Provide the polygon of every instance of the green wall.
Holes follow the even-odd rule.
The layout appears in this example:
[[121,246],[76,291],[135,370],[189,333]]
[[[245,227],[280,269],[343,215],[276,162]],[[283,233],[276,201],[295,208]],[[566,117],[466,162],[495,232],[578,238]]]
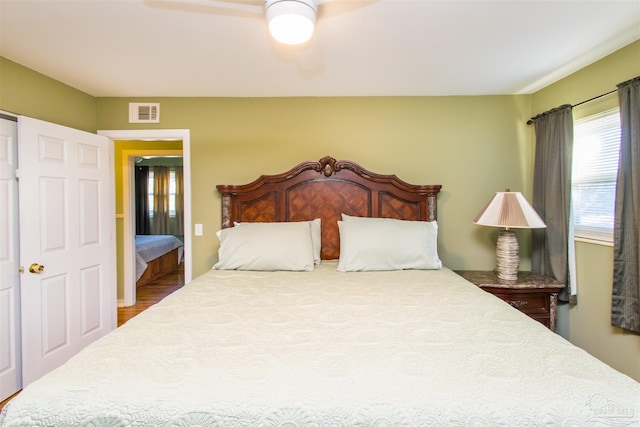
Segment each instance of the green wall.
[[30,117],[94,133],[96,129],[96,107],[97,99],[87,94],[0,56],[0,110]]
[[[626,332],[621,329],[610,326],[611,294],[612,290],[613,246],[581,241],[576,243],[576,257],[578,296],[578,304],[574,306],[562,305],[559,312],[559,332],[571,341],[617,369],[640,381],[640,336]],[[640,40],[593,64],[535,93],[532,100],[534,115],[562,104],[576,104],[615,89],[617,84],[640,75]],[[617,106],[617,93],[574,108],[574,118],[579,118]]]
[[[355,161],[371,171],[396,174],[407,182],[421,184],[443,184],[443,190],[439,198],[440,253],[445,263],[453,268],[493,268],[497,230],[472,225],[471,221],[494,193],[507,187],[530,193],[531,143],[526,121],[531,115],[529,96],[481,96],[473,97],[265,98],[148,98],[142,99],[98,98],[98,129],[137,129],[142,126],[126,123],[128,103],[153,101],[161,104],[161,124],[146,128],[190,128],[191,154],[192,222],[204,224],[204,236],[193,236],[193,272],[194,278],[210,269],[217,257],[218,241],[214,234],[220,227],[220,199],[215,188],[216,184],[244,184],[263,174],[280,173],[303,161],[317,160],[326,155]],[[529,233],[522,232],[523,268],[529,267]]]
[[[325,155],[356,161],[369,170],[380,173],[394,173],[410,183],[444,185],[439,198],[440,252],[445,264],[452,268],[489,269],[494,265],[497,230],[470,224],[473,218],[495,191],[509,187],[530,197],[534,141],[533,128],[524,125],[528,117],[565,103],[576,103],[614,89],[616,84],[640,74],[640,41],[635,43],[532,95],[456,97],[274,98],[96,98],[0,57],[0,109],[89,131],[121,129],[189,129],[191,133],[192,222],[204,224],[205,236],[193,236],[193,272],[195,277],[207,271],[215,261],[218,245],[215,233],[220,224],[220,199],[215,189],[215,184],[240,184],[248,182],[260,174],[278,173],[302,161],[319,159]],[[640,337],[609,326],[612,259],[612,247],[579,242],[577,246],[579,303],[576,307],[562,306],[560,312],[560,332],[572,341],[618,369],[640,381]],[[159,125],[127,124],[128,102],[161,102],[162,121]],[[522,270],[530,268],[530,232],[519,231]],[[573,116],[586,115],[615,103],[615,96],[577,108]]]

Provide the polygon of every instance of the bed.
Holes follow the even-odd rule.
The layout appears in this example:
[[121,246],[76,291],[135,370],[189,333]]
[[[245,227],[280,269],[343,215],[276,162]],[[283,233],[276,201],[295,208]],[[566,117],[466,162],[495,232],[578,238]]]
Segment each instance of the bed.
[[139,287],[151,282],[171,272],[176,270],[181,262],[183,254],[183,244],[181,240],[172,235],[135,235],[136,261],[136,286]]
[[[437,251],[430,250],[419,260],[411,259],[414,235],[437,241],[437,197],[440,185],[412,186],[391,175],[374,174],[354,163],[326,157],[318,161],[305,162],[282,174],[262,176],[247,185],[218,185],[222,201],[219,259],[214,268],[88,347],[64,365],[31,384],[6,406],[0,416],[0,426],[50,425],[221,426],[335,426],[528,425],[638,425],[640,421],[640,384],[589,355],[532,319],[438,263]],[[407,242],[407,247],[395,248],[397,235]],[[400,264],[398,269],[382,269],[387,263]],[[394,251],[380,256],[390,246]]]

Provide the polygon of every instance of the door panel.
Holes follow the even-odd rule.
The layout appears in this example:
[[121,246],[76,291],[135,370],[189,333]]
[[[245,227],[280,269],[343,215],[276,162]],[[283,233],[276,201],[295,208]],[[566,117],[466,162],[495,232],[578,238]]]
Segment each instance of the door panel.
[[92,181],[84,180],[79,182],[79,188],[78,192],[79,196],[80,211],[80,246],[90,246],[95,244],[99,244],[100,232],[100,206],[99,181]]
[[86,336],[90,334],[94,331],[100,328],[102,315],[101,311],[102,309],[100,302],[101,274],[100,266],[92,266],[82,270],[80,274],[81,298],[81,335]]
[[[20,147],[20,195],[20,216],[21,262],[27,269],[21,280],[23,337],[23,384],[28,384],[50,370],[60,365],[85,346],[113,329],[116,324],[115,239],[115,211],[111,188],[113,184],[109,140],[104,137],[28,118],[21,117],[19,121]],[[42,272],[30,272],[27,267],[33,263],[45,266]]]
[[18,185],[15,173],[17,166],[17,123],[8,119],[0,118],[0,401],[4,400],[22,388],[21,376],[20,309],[19,279],[18,198]]
[[40,237],[41,253],[61,251],[65,250],[67,233],[65,207],[60,205],[60,201],[64,201],[67,197],[66,184],[66,179],[62,178],[46,177],[40,177],[38,186],[40,190],[39,219],[39,227],[41,232]]
[[68,337],[70,333],[67,318],[69,291],[69,286],[66,274],[62,274],[41,281],[42,291],[41,303],[42,317],[42,327],[43,357],[49,357],[53,353],[69,345],[69,341]]

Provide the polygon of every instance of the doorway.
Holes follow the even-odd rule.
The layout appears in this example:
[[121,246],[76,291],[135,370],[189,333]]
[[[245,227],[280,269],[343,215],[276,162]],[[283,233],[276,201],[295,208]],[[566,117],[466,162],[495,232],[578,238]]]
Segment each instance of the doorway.
[[[135,245],[135,221],[134,214],[135,210],[134,171],[136,157],[146,156],[181,155],[183,159],[184,191],[184,271],[185,284],[192,280],[192,245],[191,224],[191,189],[190,156],[190,131],[186,129],[169,130],[106,130],[98,131],[98,134],[103,135],[115,141],[153,141],[157,143],[153,145],[154,149],[148,149],[122,150],[122,180],[123,196],[122,213],[117,216],[122,223],[122,267],[123,293],[118,302],[119,306],[130,306],[136,303]],[[162,142],[167,142],[167,146],[178,141],[182,141],[182,150],[177,152],[173,150],[162,150]]]

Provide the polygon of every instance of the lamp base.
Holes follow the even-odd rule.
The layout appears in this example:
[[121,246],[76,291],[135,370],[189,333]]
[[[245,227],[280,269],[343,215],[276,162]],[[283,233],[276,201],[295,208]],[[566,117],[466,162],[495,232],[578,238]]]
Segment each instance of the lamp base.
[[510,230],[502,230],[499,234],[496,251],[497,268],[496,272],[499,279],[511,281],[515,281],[518,277],[519,257],[519,245],[514,231]]

